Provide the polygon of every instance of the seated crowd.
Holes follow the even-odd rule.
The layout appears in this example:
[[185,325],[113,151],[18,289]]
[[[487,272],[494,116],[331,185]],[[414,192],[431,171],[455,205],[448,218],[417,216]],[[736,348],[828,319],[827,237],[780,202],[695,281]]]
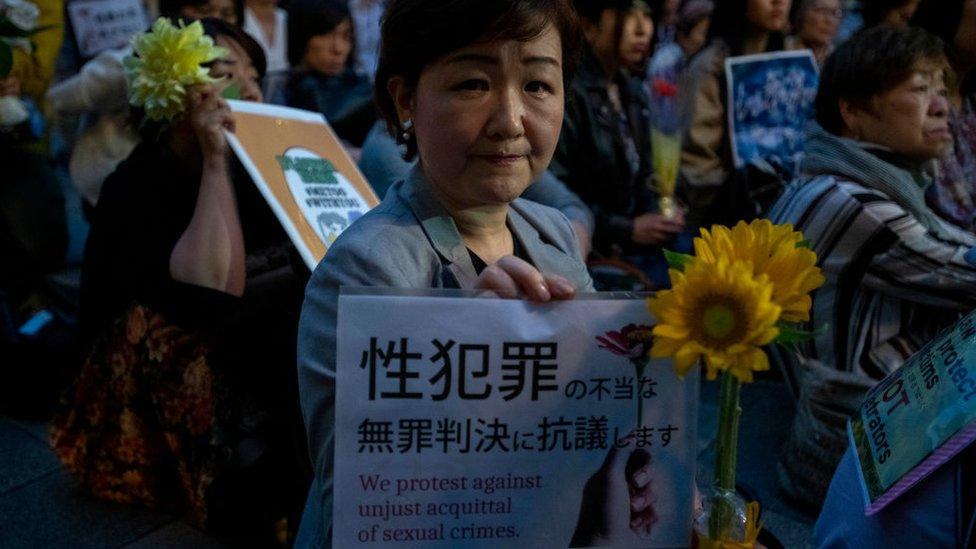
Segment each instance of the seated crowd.
[[[843,421],[869,389],[976,304],[976,0],[490,0],[161,0],[146,10],[172,20],[196,20],[226,55],[206,65],[215,82],[188,88],[185,114],[162,123],[129,102],[124,63],[133,48],[109,49],[83,60],[63,46],[54,84],[65,6],[51,0],[38,3],[41,27],[32,56],[15,50],[10,75],[0,80],[0,96],[22,98],[31,118],[0,126],[0,165],[9,166],[0,189],[0,311],[19,324],[51,302],[44,275],[60,267],[68,240],[55,170],[66,169],[90,226],[81,266],[75,359],[53,421],[52,446],[83,488],[97,497],[186,513],[196,525],[250,543],[322,547],[331,543],[337,301],[342,286],[489,289],[502,296],[547,303],[598,290],[655,290],[669,287],[665,250],[690,253],[699,228],[764,217],[802,230],[828,282],[814,293],[808,329],[829,327],[780,362],[801,375],[779,374],[793,382],[799,412],[778,473],[786,494],[822,513],[814,531],[816,546],[962,546],[973,541],[973,485],[971,450],[954,459],[911,498],[866,518]],[[223,136],[235,127],[227,97],[321,112],[382,201],[342,233],[311,273]],[[731,57],[809,48],[821,72],[802,162],[791,172],[767,164],[736,167],[731,143],[725,62]],[[677,86],[681,144],[675,208],[669,209],[652,162],[652,81],[664,75]]]

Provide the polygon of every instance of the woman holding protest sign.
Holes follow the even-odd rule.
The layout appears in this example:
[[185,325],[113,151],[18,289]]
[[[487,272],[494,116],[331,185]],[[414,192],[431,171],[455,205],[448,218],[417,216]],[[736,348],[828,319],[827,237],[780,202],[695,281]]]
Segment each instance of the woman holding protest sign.
[[343,232],[314,273],[308,287],[299,332],[299,384],[315,475],[296,545],[321,547],[331,544],[333,500],[334,433],[338,298],[341,287],[445,288],[490,290],[502,297],[530,299],[539,302],[572,298],[579,291],[592,291],[592,283],[578,250],[575,233],[566,218],[553,209],[516,197],[547,167],[555,148],[563,118],[565,83],[571,74],[578,45],[577,19],[568,0],[466,0],[447,3],[434,0],[394,0],[388,4],[382,30],[382,48],[376,80],[377,101],[393,135],[420,159],[407,177],[393,186],[382,203]]
[[[292,448],[302,443],[295,404],[294,341],[302,287],[308,272],[291,261],[292,247],[266,202],[233,161],[224,130],[234,130],[234,119],[224,96],[261,101],[259,82],[265,64],[260,48],[238,28],[211,18],[187,25],[160,19],[134,43],[138,57],[129,58],[133,96],[141,99],[143,139],[106,182],[94,212],[82,270],[81,301],[82,330],[89,353],[68,394],[65,409],[54,421],[52,443],[59,457],[87,491],[99,498],[187,512],[192,523],[264,545],[276,541],[275,522],[298,509],[305,489],[304,452]],[[187,92],[182,98],[168,73],[154,69],[183,68]]]
[[809,328],[823,328],[821,334],[801,349],[805,359],[798,418],[784,454],[781,479],[791,478],[791,495],[813,504],[821,503],[831,474],[848,442],[843,424],[832,420],[857,403],[867,388],[894,371],[940,331],[976,305],[976,268],[971,251],[976,245],[976,237],[942,220],[926,203],[923,190],[931,183],[931,167],[952,145],[947,94],[948,66],[941,41],[921,29],[885,26],[863,31],[838,48],[826,61],[816,102],[817,127],[809,133],[800,178],[787,188],[769,214],[776,223],[792,223],[803,232],[819,258],[828,283],[814,292]]
[[725,0],[716,3],[710,25],[710,45],[700,52],[688,68],[680,84],[683,103],[680,110],[689,116],[689,126],[684,133],[678,195],[684,195],[689,207],[687,222],[692,227],[705,226],[713,222],[731,224],[744,217],[755,217],[757,209],[748,195],[749,183],[743,174],[735,174],[728,127],[728,108],[726,92],[725,60],[730,57],[784,50],[784,36],[791,4],[791,0]]

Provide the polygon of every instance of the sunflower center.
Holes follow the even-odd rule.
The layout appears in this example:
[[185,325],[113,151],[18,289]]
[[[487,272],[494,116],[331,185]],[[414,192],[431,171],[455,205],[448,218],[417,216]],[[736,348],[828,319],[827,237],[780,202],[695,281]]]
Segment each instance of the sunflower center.
[[701,339],[710,347],[720,349],[731,345],[741,340],[747,332],[747,324],[743,304],[728,296],[713,296],[709,299],[704,300],[699,310],[699,328]]

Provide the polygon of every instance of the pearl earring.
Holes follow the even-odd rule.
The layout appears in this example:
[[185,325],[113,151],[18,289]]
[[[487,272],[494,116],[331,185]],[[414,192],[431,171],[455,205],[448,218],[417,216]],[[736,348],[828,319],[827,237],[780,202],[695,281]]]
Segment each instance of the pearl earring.
[[413,124],[412,120],[408,119],[402,123],[402,130],[401,137],[404,142],[410,141],[412,137],[412,132]]

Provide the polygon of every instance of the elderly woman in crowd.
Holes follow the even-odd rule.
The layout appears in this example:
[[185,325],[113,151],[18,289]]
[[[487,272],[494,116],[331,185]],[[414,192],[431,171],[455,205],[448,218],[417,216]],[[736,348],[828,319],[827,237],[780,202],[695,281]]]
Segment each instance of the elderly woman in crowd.
[[296,255],[271,210],[232,158],[223,130],[233,127],[233,117],[220,93],[232,87],[243,100],[261,101],[260,78],[265,62],[259,46],[240,29],[215,19],[204,19],[203,29],[228,54],[210,65],[210,75],[220,82],[188,89],[187,111],[173,123],[144,122],[144,138],[106,181],[93,216],[82,269],[81,320],[84,340],[90,351],[67,398],[66,410],[54,420],[52,443],[60,459],[89,493],[101,498],[187,512],[195,524],[241,537],[241,541],[268,544],[276,539],[275,523],[291,513],[298,515],[307,482],[304,452],[293,450],[303,442],[295,401],[294,337],[307,270],[290,260]]
[[828,283],[814,292],[809,328],[827,326],[822,335],[801,347],[805,369],[797,417],[780,466],[783,489],[811,504],[821,504],[832,472],[848,443],[842,418],[855,407],[868,387],[895,370],[942,329],[976,306],[976,268],[966,257],[976,243],[976,236],[949,225],[925,204],[925,189],[931,182],[930,170],[952,144],[948,122],[947,65],[941,41],[920,29],[884,26],[861,32],[829,56],[821,75],[821,84],[816,100],[817,127],[809,135],[800,178],[787,188],[769,214],[776,223],[790,223],[803,232],[819,259]]
[[949,94],[949,127],[953,137],[953,148],[940,159],[938,173],[934,183],[928,190],[927,197],[931,206],[945,219],[971,232],[976,232],[976,0],[926,0],[920,4],[912,21],[912,25],[925,29],[941,38],[945,44],[947,56],[956,76]]
[[382,29],[382,47],[376,81],[378,104],[393,133],[420,159],[405,180],[394,185],[379,206],[362,217],[341,235],[314,273],[308,288],[299,331],[299,379],[302,405],[315,474],[297,542],[301,547],[329,544],[333,501],[332,481],[337,309],[339,289],[344,286],[489,289],[505,297],[523,296],[536,301],[570,298],[593,287],[568,220],[556,210],[517,198],[547,167],[558,140],[565,99],[564,79],[570,74],[577,45],[576,18],[567,0],[470,0],[447,3],[431,0],[395,0],[388,5]]
[[818,65],[822,65],[832,50],[844,13],[840,0],[795,0],[791,17],[791,22],[794,34],[786,38],[786,49],[810,49],[813,53]]
[[689,113],[690,118],[683,142],[679,189],[686,197],[689,206],[688,223],[693,227],[706,225],[712,222],[735,222],[735,218],[750,214],[755,215],[754,210],[742,213],[732,206],[741,199],[732,189],[733,161],[728,129],[725,68],[724,63],[727,57],[777,51],[784,49],[784,34],[788,21],[791,0],[724,0],[716,3],[711,22],[709,46],[701,51],[689,67],[681,81],[682,97],[682,112]]
[[[939,329],[976,304],[976,272],[970,254],[976,238],[941,221],[923,202],[923,164],[943,154],[954,138],[946,119],[950,109],[944,77],[947,66],[939,40],[917,29],[878,28],[853,38],[828,60],[818,101],[819,121],[828,131],[813,137],[805,169],[810,177],[790,189],[775,212],[779,219],[796,221],[822,259],[829,283],[814,296],[814,321],[834,323],[812,351],[834,367],[877,378],[894,369]],[[972,547],[976,540],[976,481],[973,468],[976,446],[965,449],[892,503],[872,516],[866,516],[856,453],[849,447],[838,465],[812,535],[816,547]],[[946,16],[943,26],[959,28],[939,33],[948,38],[951,56],[961,47],[955,40],[972,21],[971,0],[955,2],[932,0],[921,17]]]
[[803,232],[820,258],[828,283],[814,294],[811,325],[829,324],[831,328],[808,349],[807,355],[833,367],[878,380],[899,367],[903,361],[938,332],[976,304],[976,268],[964,257],[976,243],[976,235],[959,230],[942,220],[925,204],[924,189],[931,183],[930,169],[953,143],[948,124],[947,65],[940,40],[921,30],[884,27],[866,31],[838,50],[825,65],[816,102],[818,128],[811,133],[802,167],[803,177],[786,191],[770,214],[778,222],[790,222]]

